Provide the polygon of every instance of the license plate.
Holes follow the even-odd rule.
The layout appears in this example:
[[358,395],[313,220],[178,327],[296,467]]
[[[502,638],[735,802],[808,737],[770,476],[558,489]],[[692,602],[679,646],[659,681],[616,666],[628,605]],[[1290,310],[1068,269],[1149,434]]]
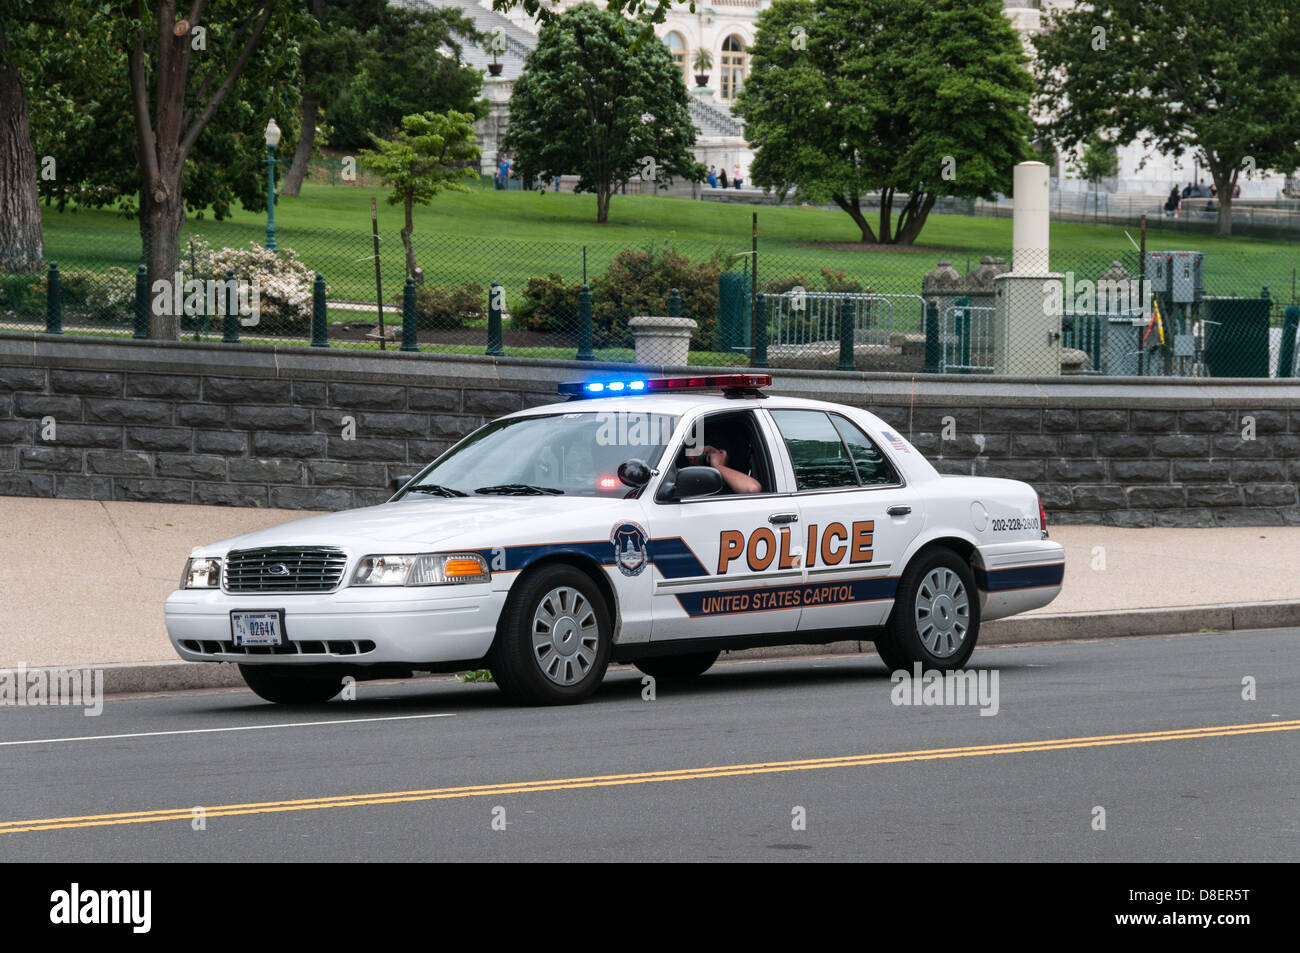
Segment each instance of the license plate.
[[283,638],[282,610],[261,610],[257,611],[231,611],[232,638],[236,646],[278,646],[282,644]]

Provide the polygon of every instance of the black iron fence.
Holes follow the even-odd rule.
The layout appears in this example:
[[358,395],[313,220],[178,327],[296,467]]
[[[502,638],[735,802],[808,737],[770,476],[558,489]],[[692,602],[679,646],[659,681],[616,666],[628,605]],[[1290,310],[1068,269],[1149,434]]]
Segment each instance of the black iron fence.
[[1047,258],[1022,252],[1012,272],[1009,249],[980,256],[909,249],[882,251],[844,244],[761,241],[754,256],[749,234],[718,246],[696,242],[594,243],[471,238],[446,234],[384,235],[378,266],[369,233],[319,231],[295,235],[272,251],[250,229],[215,224],[182,237],[175,274],[147,281],[137,234],[80,234],[47,228],[43,267],[0,275],[0,329],[144,338],[160,314],[178,316],[179,335],[190,340],[611,361],[632,364],[754,365],[921,373],[1148,376],[1293,377],[1297,368],[1296,256],[1285,246],[1253,246],[1238,252],[1083,251],[1057,246]]

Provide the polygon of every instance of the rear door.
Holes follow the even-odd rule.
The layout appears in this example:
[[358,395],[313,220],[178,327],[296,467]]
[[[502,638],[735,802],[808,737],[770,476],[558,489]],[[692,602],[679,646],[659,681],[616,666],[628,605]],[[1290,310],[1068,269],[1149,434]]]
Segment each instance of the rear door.
[[759,493],[731,493],[677,501],[655,498],[648,501],[654,580],[652,641],[690,639],[796,631],[800,618],[798,591],[802,580],[797,530],[799,514],[783,469],[775,466],[766,422],[753,409],[707,413],[675,449],[664,483],[670,483],[676,470],[684,461],[684,445],[691,440],[710,445],[727,445],[729,465],[759,481]]
[[781,441],[795,487],[793,499],[798,505],[805,577],[799,631],[852,628],[884,624],[891,608],[903,555],[924,524],[925,515],[914,492],[907,487],[891,457],[859,425],[841,413],[810,409],[775,409],[768,412]]

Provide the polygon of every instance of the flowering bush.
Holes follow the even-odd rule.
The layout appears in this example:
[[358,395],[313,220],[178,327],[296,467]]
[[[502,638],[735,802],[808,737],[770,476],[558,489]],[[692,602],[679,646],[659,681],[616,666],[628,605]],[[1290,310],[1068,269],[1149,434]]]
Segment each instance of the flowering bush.
[[187,278],[223,280],[232,269],[237,280],[248,282],[256,289],[260,320],[256,330],[305,335],[310,333],[314,272],[303,263],[292,249],[287,248],[271,251],[252,242],[245,248],[226,247],[214,250],[202,236],[196,236],[183,248],[181,262]]

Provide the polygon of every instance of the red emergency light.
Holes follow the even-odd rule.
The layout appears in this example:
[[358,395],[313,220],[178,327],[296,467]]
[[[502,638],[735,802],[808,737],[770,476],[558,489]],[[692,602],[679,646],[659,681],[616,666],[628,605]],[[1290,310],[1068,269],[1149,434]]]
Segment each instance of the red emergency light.
[[772,385],[771,374],[725,374],[656,378],[643,378],[561,383],[558,388],[559,393],[575,397],[612,396],[653,392],[670,392],[692,390],[753,391]]

